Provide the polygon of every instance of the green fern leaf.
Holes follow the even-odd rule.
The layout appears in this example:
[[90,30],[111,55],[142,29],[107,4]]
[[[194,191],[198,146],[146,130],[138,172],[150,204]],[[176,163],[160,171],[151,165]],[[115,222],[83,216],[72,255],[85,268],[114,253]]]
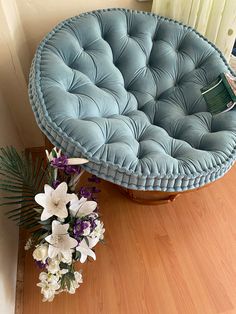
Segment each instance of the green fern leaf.
[[51,184],[53,176],[51,167],[49,165],[45,170],[44,163],[44,159],[40,158],[33,160],[32,156],[25,153],[19,154],[15,148],[12,147],[0,148],[0,191],[2,195],[0,199],[0,206],[6,206],[10,209],[5,214],[11,219],[17,222],[18,225],[25,228],[30,228],[35,227],[38,225],[35,219],[39,215],[34,208],[38,206],[34,199],[35,195],[43,191],[44,184],[46,183]]

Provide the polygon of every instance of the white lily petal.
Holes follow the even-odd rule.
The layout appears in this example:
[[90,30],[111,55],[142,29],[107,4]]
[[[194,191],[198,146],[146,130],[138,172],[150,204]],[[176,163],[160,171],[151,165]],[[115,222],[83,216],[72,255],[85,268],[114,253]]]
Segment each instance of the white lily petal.
[[57,157],[58,159],[61,155],[61,149],[58,150],[58,153],[55,146],[56,155],[57,153]]
[[57,188],[53,191],[53,199],[63,199],[63,201],[66,196],[66,192],[67,194],[68,187],[66,183],[67,182],[63,182],[59,184]]
[[67,224],[62,224],[58,221],[57,220],[53,220],[52,225],[52,234],[66,234],[68,230],[69,226],[68,222]]
[[46,241],[50,244],[53,243],[52,238],[51,240],[51,235],[50,235],[46,237],[45,240]]
[[98,204],[94,201],[87,201],[83,203],[79,209],[77,215],[75,216],[80,217],[86,216],[90,214],[96,209],[97,205]]
[[99,243],[99,238],[97,237],[93,238],[88,238],[89,242],[89,247],[92,248],[97,245],[98,241]]
[[47,184],[44,185],[44,190],[46,197],[51,196],[52,192],[54,192],[54,189],[50,186]]
[[60,250],[52,245],[49,245],[48,252],[48,256],[52,259],[54,259],[60,251]]
[[69,158],[68,161],[68,165],[78,165],[82,164],[90,162],[89,161],[89,160],[82,158]]
[[66,197],[66,205],[69,201],[70,202],[74,200],[77,200],[78,196],[77,198],[77,195],[74,193],[70,194],[67,194]]
[[81,254],[80,262],[83,263],[86,261],[87,257],[88,256],[92,257],[95,261],[96,260],[96,256],[94,252],[89,248],[85,240],[83,239],[76,248],[76,250],[80,252]]
[[83,203],[87,201],[87,200],[88,199],[83,197],[79,199],[77,196],[71,200],[70,205],[70,209],[73,210],[78,210],[78,209]]
[[68,261],[72,261],[72,255],[73,251],[72,250],[69,250],[65,251],[61,251],[62,254],[65,260],[66,259]]
[[45,150],[46,155],[48,160],[50,161],[50,155],[48,151],[49,150]]
[[47,199],[45,194],[44,193],[40,193],[36,195],[35,196],[35,201],[40,205],[43,207],[47,206],[46,205],[46,199]]
[[94,201],[87,201],[87,199],[83,197],[80,199],[75,199],[70,202],[70,214],[73,216],[82,217],[91,214],[96,209],[97,205],[98,204]]
[[68,211],[65,205],[63,204],[60,205],[62,206],[58,206],[54,212],[54,216],[55,214],[58,218],[63,219],[67,217],[68,217]]
[[40,216],[41,221],[44,221],[48,219],[54,215],[52,214],[44,208],[43,212],[41,214],[41,218]]
[[70,205],[69,209],[71,216],[75,217],[82,203],[83,204],[87,199],[83,197],[80,199],[76,196],[75,198],[70,201]]
[[80,262],[83,263],[86,261],[87,257],[87,255],[81,253]]
[[69,241],[70,248],[74,248],[78,245],[78,241],[75,239],[71,237],[69,238],[70,240],[69,239],[70,243]]
[[[69,236],[69,234],[65,235],[62,235],[60,236],[63,241],[64,242],[60,243],[60,249],[63,251],[67,251],[71,249],[76,247],[78,244],[77,240]],[[58,247],[57,243],[56,246]]]

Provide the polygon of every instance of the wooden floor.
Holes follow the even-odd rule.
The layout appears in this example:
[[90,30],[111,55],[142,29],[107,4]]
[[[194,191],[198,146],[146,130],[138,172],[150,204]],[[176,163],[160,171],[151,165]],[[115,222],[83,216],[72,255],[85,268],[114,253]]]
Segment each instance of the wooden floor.
[[215,313],[230,314],[236,314],[236,166],[224,178],[203,189],[180,196],[174,203],[169,205],[151,206],[138,205],[125,198],[114,186],[106,182],[101,182],[100,208],[106,228],[106,245],[99,244],[96,249],[97,261],[87,263],[83,268],[84,283],[77,291],[76,295],[58,295],[53,303],[42,303],[39,289],[35,286],[38,281],[38,272],[29,253],[26,257],[24,281],[24,314],[160,314],[211,314]]

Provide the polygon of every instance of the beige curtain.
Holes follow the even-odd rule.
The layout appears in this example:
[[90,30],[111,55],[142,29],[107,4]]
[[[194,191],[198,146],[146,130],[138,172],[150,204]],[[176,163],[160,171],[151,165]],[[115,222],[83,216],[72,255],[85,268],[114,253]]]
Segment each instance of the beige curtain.
[[152,11],[160,15],[174,19],[183,22],[183,23],[191,26],[199,31],[203,35],[216,45],[223,53],[228,61],[229,60],[236,35],[236,0],[153,0]]

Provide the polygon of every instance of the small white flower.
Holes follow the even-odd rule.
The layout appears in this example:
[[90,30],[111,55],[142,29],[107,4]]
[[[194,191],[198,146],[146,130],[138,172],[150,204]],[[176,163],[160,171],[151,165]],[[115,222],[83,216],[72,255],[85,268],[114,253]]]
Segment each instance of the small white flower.
[[28,250],[32,247],[33,243],[31,236],[27,241],[24,247],[25,250]]
[[83,217],[89,215],[94,212],[94,211],[97,207],[97,202],[93,201],[87,201],[87,199],[83,197],[80,199],[77,198],[79,197],[74,197],[70,202],[70,206],[69,208],[71,216],[81,218],[79,217]]
[[93,238],[99,238],[99,240],[103,240],[104,238],[104,234],[105,230],[103,222],[99,221],[101,220],[96,220],[96,226],[94,230],[93,231],[90,236]]
[[48,244],[44,244],[37,246],[35,250],[33,252],[33,258],[37,261],[42,261],[40,262],[45,263],[47,258],[48,258]]
[[74,272],[75,280],[71,281],[70,287],[69,291],[67,288],[67,290],[70,294],[74,294],[75,293],[77,288],[79,288],[80,284],[83,283],[82,274],[79,272]]
[[72,251],[68,254],[63,255],[61,252],[58,253],[57,258],[59,261],[70,265],[72,262],[72,254],[74,250],[70,250]]
[[104,224],[99,220],[96,220],[96,225],[97,225],[91,234],[90,233],[88,237],[87,235],[87,239],[89,243],[89,248],[93,248],[99,241],[104,239],[104,235],[105,229],[103,228]]
[[41,272],[39,275],[39,280],[42,281],[47,281],[48,279],[48,273],[44,272]]
[[54,215],[62,219],[66,218],[68,215],[68,211],[66,207],[66,204],[76,198],[76,194],[67,194],[68,187],[66,183],[62,182],[55,190],[53,188],[46,184],[44,188],[45,193],[40,193],[35,196],[35,201],[40,205],[43,207],[43,211],[41,215],[41,219],[42,221],[46,220]]
[[83,263],[86,261],[88,256],[92,257],[95,261],[96,260],[96,256],[93,250],[91,250],[89,246],[87,244],[85,240],[86,239],[83,239],[76,248],[76,251],[80,252],[81,256],[80,257],[80,262]]
[[48,150],[45,150],[48,161],[50,162],[55,158],[59,158],[61,155],[61,150],[60,148],[57,152],[57,148],[55,146],[49,154]]
[[58,221],[54,220],[52,223],[52,234],[46,237],[45,239],[49,244],[48,255],[51,259],[56,258],[58,254],[62,254],[64,258],[69,259],[70,259],[73,252],[73,248],[75,248],[76,247],[78,243],[76,239],[72,238],[68,233],[69,224],[62,224]]
[[48,272],[54,275],[59,280],[62,276],[64,274],[68,272],[68,269],[62,269],[60,268],[60,264],[61,260],[57,258],[51,259],[52,258],[48,258],[47,262],[47,266],[46,267]]
[[88,236],[90,234],[91,230],[90,231],[91,223],[89,221],[85,221],[88,226],[84,229],[83,228],[83,232],[82,236]]
[[83,281],[82,274],[79,272],[75,271],[74,274],[76,283],[78,284],[83,283]]
[[39,276],[40,283],[37,284],[37,286],[41,288],[41,293],[43,294],[44,298],[43,297],[43,302],[47,301],[51,302],[54,298],[55,294],[59,293],[58,292],[58,289],[60,289],[60,284],[58,280],[58,277],[50,273],[42,272],[41,272]]
[[48,271],[49,272],[53,274],[55,274],[59,272],[60,270],[60,265],[59,267],[60,261],[56,259],[49,259],[49,261],[47,267],[46,267]]
[[37,286],[41,287],[41,292],[43,295],[44,296],[42,301],[45,302],[52,302],[55,296],[56,292],[57,291],[51,288],[51,287],[46,284],[42,283],[38,283],[40,284],[37,284]]

